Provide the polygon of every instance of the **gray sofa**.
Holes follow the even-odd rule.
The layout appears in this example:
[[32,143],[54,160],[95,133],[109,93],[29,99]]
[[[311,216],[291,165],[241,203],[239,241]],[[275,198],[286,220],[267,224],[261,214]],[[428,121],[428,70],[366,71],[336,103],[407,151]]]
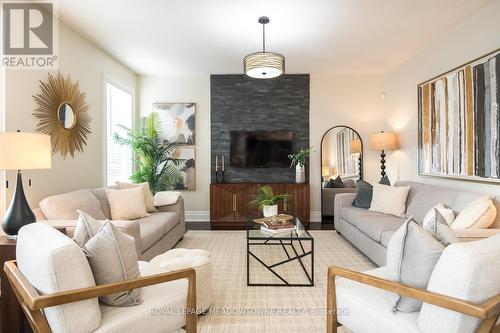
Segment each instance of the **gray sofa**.
[[334,204],[336,195],[342,193],[356,193],[357,189],[356,186],[356,182],[352,179],[344,180],[344,188],[330,188],[322,187],[322,216],[334,216]]
[[[356,247],[379,266],[384,266],[386,259],[386,249],[390,239],[396,230],[404,223],[405,219],[394,216],[373,212],[365,209],[352,206],[356,193],[342,193],[335,196],[335,229]],[[443,187],[414,182],[400,181],[393,186],[411,186],[406,205],[406,217],[413,215],[420,223],[429,209],[440,203],[454,210],[455,214],[459,213],[468,203],[475,199],[486,195],[471,192],[455,190]],[[470,239],[487,237],[500,232],[500,197],[494,197],[493,200],[498,212],[495,222],[489,229],[467,229],[456,231],[458,237],[465,239]]]
[[[157,206],[157,212],[150,213],[150,216],[133,220],[112,220],[112,223],[124,232],[134,237],[139,260],[148,261],[174,247],[178,241],[182,239],[185,233],[185,215],[183,198],[179,197],[178,201],[174,204],[161,206]],[[68,236],[73,237],[77,217],[76,208],[91,214],[97,214],[111,220],[110,208],[104,188],[88,189],[61,194],[44,199],[50,199],[50,204],[45,207],[50,206],[50,218],[46,217],[41,208],[33,209],[38,221],[44,222],[54,227],[64,227]]]

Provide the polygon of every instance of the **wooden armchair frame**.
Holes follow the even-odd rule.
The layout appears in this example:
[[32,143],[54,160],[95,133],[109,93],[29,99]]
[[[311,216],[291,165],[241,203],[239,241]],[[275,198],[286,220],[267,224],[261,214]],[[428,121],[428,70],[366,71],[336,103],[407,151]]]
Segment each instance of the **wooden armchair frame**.
[[185,328],[187,333],[196,333],[197,329],[196,288],[196,275],[195,270],[191,268],[142,277],[135,279],[109,284],[86,288],[77,289],[45,295],[40,295],[18,268],[15,261],[7,261],[4,266],[4,270],[9,281],[23,310],[26,315],[30,325],[35,333],[50,333],[51,330],[42,310],[48,307],[70,303],[94,298],[119,292],[148,286],[170,281],[186,278],[188,279],[188,289],[186,309],[186,324]]
[[475,333],[500,333],[500,325],[495,326],[500,314],[500,294],[493,297],[480,304],[476,304],[471,302],[421,289],[416,288],[366,274],[333,266],[328,268],[327,293],[327,333],[337,333],[337,327],[341,325],[337,322],[336,300],[335,277],[338,276],[364,284],[416,299],[431,304],[454,311],[481,319],[482,321]]

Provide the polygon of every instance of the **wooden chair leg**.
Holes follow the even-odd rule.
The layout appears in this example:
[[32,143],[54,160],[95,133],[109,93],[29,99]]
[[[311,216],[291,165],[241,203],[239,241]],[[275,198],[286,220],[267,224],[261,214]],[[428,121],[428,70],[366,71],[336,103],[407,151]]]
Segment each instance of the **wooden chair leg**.
[[500,314],[497,314],[497,315],[486,320],[483,320],[481,324],[478,328],[475,333],[490,333],[495,332],[496,328],[495,329],[495,325],[500,315]]
[[328,271],[327,292],[327,333],[337,333],[338,322],[337,319],[336,303],[335,282],[335,276],[331,270]]
[[196,295],[196,276],[194,270],[188,277],[189,284],[188,285],[188,289],[186,309],[186,324],[185,328],[187,333],[197,333],[197,318]]

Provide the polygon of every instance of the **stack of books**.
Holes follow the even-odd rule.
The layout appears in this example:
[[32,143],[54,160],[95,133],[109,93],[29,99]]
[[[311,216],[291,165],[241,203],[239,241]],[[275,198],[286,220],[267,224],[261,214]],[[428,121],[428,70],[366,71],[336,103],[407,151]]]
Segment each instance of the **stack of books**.
[[285,220],[275,219],[267,219],[263,221],[262,222],[261,230],[267,232],[275,234],[280,233],[287,232],[294,229],[295,225],[292,220],[284,221]]

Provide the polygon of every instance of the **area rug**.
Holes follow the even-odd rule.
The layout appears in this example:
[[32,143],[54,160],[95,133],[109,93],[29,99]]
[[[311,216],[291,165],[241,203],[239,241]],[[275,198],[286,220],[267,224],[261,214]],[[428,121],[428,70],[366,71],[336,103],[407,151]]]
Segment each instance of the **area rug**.
[[[326,332],[326,316],[324,312],[326,304],[326,280],[328,267],[334,265],[360,271],[372,269],[375,265],[341,236],[332,230],[310,231],[315,243],[314,274],[315,287],[246,287],[246,231],[209,231],[189,230],[176,248],[200,248],[210,252],[212,260],[213,296],[212,307],[207,314],[200,316],[198,320],[198,333],[282,333],[286,332],[305,333]],[[253,251],[269,265],[287,258],[281,246],[261,246]],[[255,260],[250,262],[251,281],[267,283],[279,282],[276,277]],[[306,277],[297,261],[279,267],[279,274],[298,283],[307,282]],[[304,266],[309,266],[308,258],[304,258]],[[308,242],[303,242],[306,251],[308,251]]]

